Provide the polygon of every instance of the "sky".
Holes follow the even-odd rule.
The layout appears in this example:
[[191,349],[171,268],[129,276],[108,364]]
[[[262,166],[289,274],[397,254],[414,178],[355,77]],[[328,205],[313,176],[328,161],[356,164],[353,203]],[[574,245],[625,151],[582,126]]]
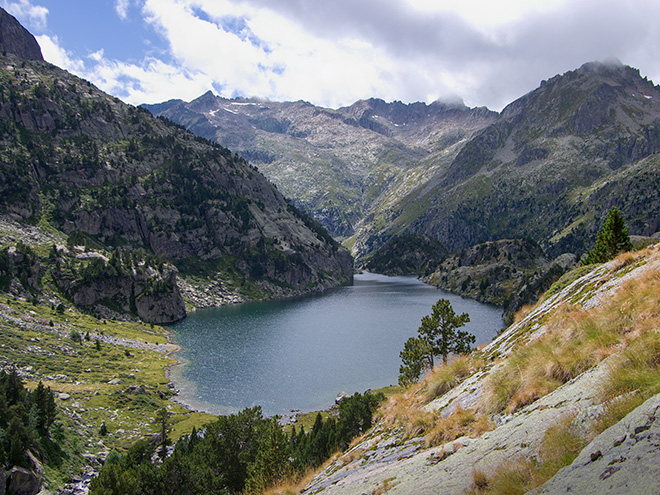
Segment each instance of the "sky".
[[103,90],[131,104],[156,103],[176,98],[189,101],[210,90],[223,97],[256,97],[278,101],[302,100],[334,109],[371,96],[405,103],[462,100],[470,107],[483,106],[498,111],[512,101],[537,87],[541,81],[574,69],[589,61],[617,59],[640,70],[642,75],[660,83],[660,0],[76,0],[0,0],[0,4],[36,36],[46,60],[90,81]]

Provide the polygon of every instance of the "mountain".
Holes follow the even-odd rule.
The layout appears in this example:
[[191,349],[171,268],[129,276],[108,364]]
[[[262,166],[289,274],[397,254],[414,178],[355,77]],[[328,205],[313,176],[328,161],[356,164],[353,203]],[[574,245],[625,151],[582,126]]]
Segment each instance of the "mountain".
[[285,194],[329,228],[330,232],[341,238],[350,237],[345,243],[359,259],[401,234],[427,234],[454,252],[488,241],[532,237],[553,257],[565,252],[583,254],[611,205],[619,206],[633,234],[649,236],[660,229],[660,175],[658,156],[660,148],[660,90],[635,69],[615,61],[588,63],[578,69],[542,82],[538,88],[508,105],[500,114],[455,103],[409,104],[370,99],[336,110],[319,108],[304,102],[282,103],[243,99],[227,100],[208,93],[190,103],[175,101],[146,107],[175,121],[206,138],[235,146],[236,151],[253,160]]
[[[254,167],[227,149],[196,136],[174,124],[103,93],[88,82],[40,60],[29,60],[10,53],[2,57],[0,106],[0,216],[24,226],[46,226],[69,238],[69,254],[76,245],[95,251],[96,266],[89,270],[88,283],[80,285],[69,280],[88,265],[75,268],[56,284],[75,302],[77,296],[92,306],[109,298],[115,301],[110,306],[135,307],[129,299],[152,301],[163,290],[176,296],[179,289],[192,306],[214,305],[225,301],[277,297],[324,289],[352,278],[352,257],[316,222],[290,204]],[[134,278],[135,266],[161,271],[165,263],[174,263],[179,270],[165,269],[163,282],[134,294],[137,281],[127,282],[123,295],[110,294],[102,281],[115,272]],[[38,279],[45,272],[60,272],[32,267]],[[9,266],[4,272],[17,276],[21,269]],[[63,253],[68,257],[61,242],[52,259]],[[27,286],[37,291],[40,282]],[[109,265],[114,252],[115,265]]]
[[471,109],[458,102],[415,103],[407,105],[400,102],[387,103],[378,99],[365,100],[337,110],[318,107],[302,101],[281,103],[254,99],[225,99],[208,92],[192,102],[174,100],[160,104],[143,106],[157,115],[166,117],[184,126],[196,134],[229,147],[256,165],[293,202],[316,218],[336,237],[345,238],[354,234],[359,222],[386,203],[391,201],[433,172],[438,162],[448,161],[455,155],[457,148],[475,132],[494,120],[497,114],[482,108]]
[[393,236],[403,233],[425,233],[439,240],[454,252],[485,241],[529,237],[541,243],[553,257],[567,251],[580,254],[589,248],[593,236],[611,206],[618,206],[630,227],[631,234],[652,235],[660,226],[660,89],[633,69],[617,62],[601,63],[595,62],[541,83],[540,87],[507,106],[496,121],[480,131],[462,147],[450,164],[419,185],[405,197],[365,222],[356,237],[356,252],[368,252]]

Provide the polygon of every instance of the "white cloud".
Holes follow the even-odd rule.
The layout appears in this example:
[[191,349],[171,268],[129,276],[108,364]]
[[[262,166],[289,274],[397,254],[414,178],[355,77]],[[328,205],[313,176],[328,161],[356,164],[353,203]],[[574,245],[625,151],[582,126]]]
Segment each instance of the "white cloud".
[[101,62],[104,58],[104,49],[101,49],[88,55],[89,56],[87,57],[96,62]]
[[84,73],[85,67],[84,62],[60,46],[59,38],[46,35],[41,35],[36,37],[37,41],[41,48],[42,54],[45,60],[57,66],[68,70],[79,75]]
[[3,3],[3,8],[22,22],[28,25],[31,29],[42,33],[46,29],[47,21],[48,9],[42,6],[36,6],[32,4],[30,0],[20,0],[17,2],[5,1]]
[[127,19],[128,15],[128,11],[130,4],[130,0],[116,0],[115,3],[115,10],[120,18],[123,20]]
[[[244,95],[265,97],[275,100],[305,100],[332,107],[350,104],[358,99],[374,96],[388,100],[425,101],[459,96],[470,106],[485,105],[498,110],[511,101],[536,87],[541,80],[577,67],[588,61],[616,57],[657,81],[660,76],[660,62],[653,51],[660,45],[660,3],[653,0],[582,0],[578,3],[565,0],[486,2],[482,0],[443,1],[437,0],[340,0],[311,2],[306,0],[174,0],[115,0],[114,7],[120,17],[127,16],[129,7],[141,14],[145,25],[157,32],[166,46],[153,48],[151,56],[124,61],[107,59],[103,50],[90,54],[72,54],[60,48],[58,37],[39,37],[45,58],[74,72],[130,103],[152,103],[173,98],[192,99],[212,88],[224,96]],[[46,20],[47,9],[33,6],[28,0],[10,2],[25,15]]]
[[133,104],[161,102],[176,97],[192,99],[207,91],[213,85],[213,80],[201,73],[192,73],[181,69],[181,67],[172,65],[155,58],[148,58],[136,64],[106,59],[103,50],[90,54],[86,61],[77,57],[61,47],[58,38],[42,35],[37,38],[46,60],[92,82],[104,91]]

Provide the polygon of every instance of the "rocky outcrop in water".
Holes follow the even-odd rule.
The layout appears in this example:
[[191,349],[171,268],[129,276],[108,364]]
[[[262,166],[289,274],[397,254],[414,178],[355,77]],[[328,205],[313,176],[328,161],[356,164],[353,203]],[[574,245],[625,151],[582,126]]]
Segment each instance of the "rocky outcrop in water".
[[541,246],[530,239],[524,240],[506,240],[487,242],[463,250],[460,254],[447,257],[433,272],[422,277],[425,282],[453,292],[485,302],[503,307],[505,315],[512,315],[525,304],[533,303],[566,271],[575,265],[576,257],[571,254],[562,255],[553,260],[548,258]]

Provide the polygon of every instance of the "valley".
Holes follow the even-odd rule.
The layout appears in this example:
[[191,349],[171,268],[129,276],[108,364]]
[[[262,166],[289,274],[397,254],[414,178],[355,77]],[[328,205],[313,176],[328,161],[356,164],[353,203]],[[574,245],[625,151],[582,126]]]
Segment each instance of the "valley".
[[[210,91],[189,102],[174,100],[143,106],[129,105],[43,59],[37,39],[0,8],[0,385],[0,493],[154,493],[280,493],[284,494],[441,493],[579,493],[597,487],[598,493],[652,493],[658,483],[657,425],[659,369],[660,88],[633,68],[618,62],[591,62],[549,79],[497,112],[451,100],[409,104],[368,98],[334,110],[303,102],[277,102],[254,98],[220,98]],[[177,361],[170,326],[197,309],[317,294],[352,282],[356,267],[388,275],[415,275],[439,288],[504,309],[507,326],[494,338],[432,370],[411,386],[348,396],[312,420],[285,426],[254,404],[234,414],[214,416],[183,405],[168,372]],[[620,212],[625,248],[596,261],[584,255],[597,242],[612,236],[602,226],[613,211]],[[343,317],[355,316],[346,303],[321,326],[312,314],[303,329],[318,329],[325,338]],[[379,326],[363,340],[340,339],[345,346],[376,349],[379,340],[393,342]],[[284,383],[275,358],[264,360],[265,350],[250,369]],[[301,362],[295,338],[286,344],[295,352],[287,361]],[[350,328],[351,337],[360,337],[360,325]],[[370,321],[387,313],[375,308]],[[311,356],[311,370],[322,358]]]

